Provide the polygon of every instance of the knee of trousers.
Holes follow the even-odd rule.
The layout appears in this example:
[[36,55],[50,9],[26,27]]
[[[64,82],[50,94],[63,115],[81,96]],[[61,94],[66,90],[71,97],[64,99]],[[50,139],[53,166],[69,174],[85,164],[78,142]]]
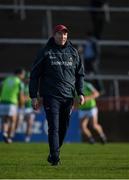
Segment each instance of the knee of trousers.
[[54,134],[52,135],[56,134],[55,135],[59,133],[59,130],[56,128],[49,128],[48,131],[49,134]]

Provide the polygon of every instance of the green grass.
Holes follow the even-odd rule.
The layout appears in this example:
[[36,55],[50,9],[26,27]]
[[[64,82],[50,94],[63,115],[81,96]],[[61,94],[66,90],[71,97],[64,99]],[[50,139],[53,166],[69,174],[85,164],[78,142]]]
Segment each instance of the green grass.
[[61,150],[61,155],[62,165],[55,167],[49,165],[46,160],[48,153],[48,145],[41,143],[33,143],[29,144],[21,143],[15,143],[8,145],[9,144],[0,143],[0,178],[13,179],[17,178],[22,179],[24,178],[29,179],[31,178],[36,179],[41,178],[39,179],[64,178],[68,179],[72,178],[76,178],[80,179],[82,178],[93,179],[97,178],[98,179],[103,178],[101,179],[107,178],[105,179],[113,178],[117,179],[120,178],[124,179],[129,178],[129,144],[111,144],[103,145],[97,144],[93,145],[85,144],[64,144]]

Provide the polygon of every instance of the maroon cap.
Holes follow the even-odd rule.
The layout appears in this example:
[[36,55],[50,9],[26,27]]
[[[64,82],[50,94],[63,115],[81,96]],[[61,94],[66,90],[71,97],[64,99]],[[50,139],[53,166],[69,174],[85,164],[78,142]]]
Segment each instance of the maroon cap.
[[66,26],[59,24],[60,25],[56,25],[53,32],[54,32],[54,34],[57,32],[61,31],[65,31],[68,32],[68,30]]

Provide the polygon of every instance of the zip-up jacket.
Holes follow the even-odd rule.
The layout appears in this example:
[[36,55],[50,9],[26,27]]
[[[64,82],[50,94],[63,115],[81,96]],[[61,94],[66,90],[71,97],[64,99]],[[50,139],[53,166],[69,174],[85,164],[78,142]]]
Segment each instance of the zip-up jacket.
[[35,98],[38,96],[38,92],[40,97],[49,96],[53,96],[59,98],[63,97],[66,98],[73,98],[75,94],[75,90],[76,90],[78,95],[84,94],[83,93],[83,84],[84,72],[82,63],[77,51],[69,41],[66,42],[64,46],[60,46],[56,44],[54,38],[50,38],[48,42],[44,48],[40,50],[32,66],[30,77],[29,90],[30,96],[31,98]]

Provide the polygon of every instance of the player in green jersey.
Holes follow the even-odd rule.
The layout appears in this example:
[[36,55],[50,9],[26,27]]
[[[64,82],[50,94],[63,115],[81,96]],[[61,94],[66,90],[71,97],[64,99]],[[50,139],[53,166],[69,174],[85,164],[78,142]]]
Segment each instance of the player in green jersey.
[[25,120],[27,125],[26,127],[25,142],[30,142],[32,133],[32,130],[35,118],[35,113],[32,107],[31,100],[29,96],[29,85],[30,73],[28,72],[27,71],[26,75],[24,83],[25,83],[24,90],[26,102],[25,100],[24,118]]
[[12,75],[4,79],[2,83],[1,98],[0,111],[0,115],[2,118],[3,126],[2,131],[3,129],[3,138],[5,142],[10,143],[12,142],[12,138],[13,138],[15,133],[15,129],[17,117],[17,113],[18,105],[21,104],[24,98],[24,94],[22,84],[23,84],[22,81],[24,78],[25,74],[25,70],[23,68],[19,68],[15,70],[14,75]]
[[96,101],[95,99],[100,96],[99,92],[97,91],[91,83],[87,82],[85,82],[84,85],[84,90],[85,102],[84,104],[79,106],[79,118],[81,121],[81,129],[84,135],[88,137],[89,142],[93,144],[95,141],[91,132],[88,127],[88,123],[92,123],[91,124],[94,130],[98,133],[102,143],[106,143],[106,137],[101,126],[98,122],[98,109],[96,105]]

